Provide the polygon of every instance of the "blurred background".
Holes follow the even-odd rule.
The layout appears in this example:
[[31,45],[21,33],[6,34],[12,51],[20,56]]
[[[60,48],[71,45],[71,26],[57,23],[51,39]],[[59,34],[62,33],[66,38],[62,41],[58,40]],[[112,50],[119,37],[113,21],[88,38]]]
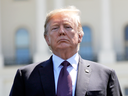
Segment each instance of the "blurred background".
[[128,0],[0,0],[0,96],[8,96],[12,85],[15,74],[17,69],[23,66],[36,62],[42,61],[48,59],[52,53],[50,52],[48,47],[44,39],[43,35],[44,29],[43,27],[45,19],[46,14],[50,11],[57,8],[61,8],[66,6],[73,5],[81,11],[81,21],[84,33],[83,41],[81,42],[79,54],[85,59],[101,63],[115,70],[119,79],[119,80],[123,94],[123,96],[128,96],[128,9]]

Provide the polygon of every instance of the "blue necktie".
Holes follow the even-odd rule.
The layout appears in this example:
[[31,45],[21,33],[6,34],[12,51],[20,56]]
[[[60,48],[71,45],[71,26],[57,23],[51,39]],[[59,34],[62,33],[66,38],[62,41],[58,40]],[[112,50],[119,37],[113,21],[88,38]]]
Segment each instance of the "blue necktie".
[[63,67],[60,72],[58,80],[57,91],[57,96],[72,96],[72,82],[69,72],[67,70],[67,66],[71,65],[70,64],[68,61],[64,61],[64,63],[63,61],[61,65],[63,65]]

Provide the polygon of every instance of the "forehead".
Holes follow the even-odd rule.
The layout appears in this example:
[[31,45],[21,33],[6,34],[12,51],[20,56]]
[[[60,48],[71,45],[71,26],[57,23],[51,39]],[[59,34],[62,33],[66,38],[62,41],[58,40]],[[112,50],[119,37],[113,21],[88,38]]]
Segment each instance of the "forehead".
[[61,12],[54,14],[51,18],[49,22],[51,21],[54,22],[65,21],[74,23],[73,14],[69,12]]

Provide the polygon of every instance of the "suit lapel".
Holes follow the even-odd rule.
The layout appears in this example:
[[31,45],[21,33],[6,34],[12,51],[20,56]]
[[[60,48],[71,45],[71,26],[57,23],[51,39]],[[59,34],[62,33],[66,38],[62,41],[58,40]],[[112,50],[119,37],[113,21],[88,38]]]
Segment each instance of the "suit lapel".
[[80,57],[79,65],[78,70],[77,80],[76,87],[76,92],[75,96],[85,96],[85,95],[87,91],[88,86],[91,73],[90,64],[85,60],[84,60]]
[[49,60],[43,63],[42,64],[41,68],[39,70],[42,84],[44,93],[45,93],[45,96],[55,96],[55,89],[54,76],[53,67],[52,56]]

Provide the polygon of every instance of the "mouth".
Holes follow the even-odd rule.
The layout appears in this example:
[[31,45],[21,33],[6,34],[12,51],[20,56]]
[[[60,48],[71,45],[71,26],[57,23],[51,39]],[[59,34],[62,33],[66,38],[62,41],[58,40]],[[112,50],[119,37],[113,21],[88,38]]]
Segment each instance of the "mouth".
[[68,40],[66,39],[61,39],[57,41],[59,42],[58,43],[64,42],[68,42]]

